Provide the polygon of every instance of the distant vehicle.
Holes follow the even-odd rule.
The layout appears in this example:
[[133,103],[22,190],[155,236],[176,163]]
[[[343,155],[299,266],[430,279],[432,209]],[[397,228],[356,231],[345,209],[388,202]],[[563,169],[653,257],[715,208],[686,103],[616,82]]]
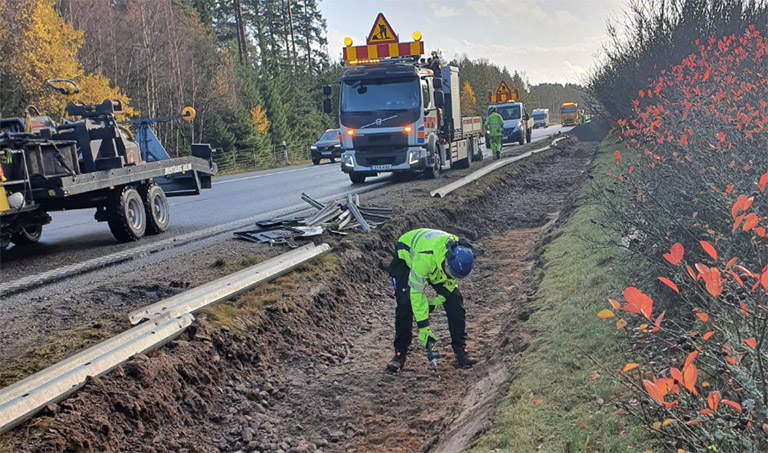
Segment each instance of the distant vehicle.
[[563,102],[560,109],[560,114],[561,124],[564,126],[574,126],[580,123],[579,116],[579,108],[577,103],[573,102]]
[[327,129],[324,133],[311,147],[310,150],[311,158],[314,165],[318,165],[322,159],[326,158],[333,162],[340,157],[343,151],[341,130],[337,129]]
[[[488,106],[487,115],[489,115],[491,107],[495,107],[497,112],[502,116],[504,123],[502,134],[502,143],[517,142],[521,145],[527,142],[530,143],[533,125],[533,121],[525,111],[524,104],[520,102],[496,104]],[[486,147],[490,148],[488,136],[486,136]]]
[[549,117],[549,109],[534,109],[532,112],[532,116],[534,121],[533,128],[537,128],[541,127],[543,128],[547,128],[550,122]]

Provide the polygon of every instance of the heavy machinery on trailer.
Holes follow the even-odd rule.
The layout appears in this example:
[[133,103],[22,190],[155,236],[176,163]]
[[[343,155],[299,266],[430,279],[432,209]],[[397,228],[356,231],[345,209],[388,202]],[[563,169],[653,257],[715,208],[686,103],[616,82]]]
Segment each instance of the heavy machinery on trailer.
[[[101,104],[92,106],[70,101],[64,109],[66,116],[77,120],[62,120],[59,124],[28,106],[26,118],[0,118],[0,249],[5,249],[10,243],[19,244],[36,243],[40,238],[43,226],[51,222],[51,211],[96,208],[95,220],[107,222],[112,233],[121,242],[135,241],[145,235],[162,233],[168,228],[170,217],[167,196],[196,195],[206,188],[211,188],[211,177],[218,171],[211,159],[212,148],[206,144],[192,144],[189,157],[170,158],[149,127],[152,122],[182,118],[189,120],[194,119],[194,110],[188,107],[179,115],[118,123],[114,115],[123,111],[120,101],[106,100]],[[49,80],[45,84],[64,95],[79,93],[77,85],[72,80]],[[123,124],[138,124],[136,139]]]
[[[450,164],[451,168],[468,168],[473,160],[482,160],[480,141],[483,131],[481,117],[461,117],[459,68],[443,65],[435,53],[430,59],[420,58],[424,52],[424,45],[418,32],[413,34],[414,42],[401,43],[384,16],[380,12],[368,37],[367,46],[353,46],[351,38],[346,38],[343,53],[346,67],[340,82],[338,113],[344,151],[341,156],[341,170],[348,174],[352,183],[363,183],[366,178],[383,172],[402,173],[422,172],[429,178],[436,178],[444,164]],[[331,113],[331,87],[327,85],[324,89],[324,111]]]

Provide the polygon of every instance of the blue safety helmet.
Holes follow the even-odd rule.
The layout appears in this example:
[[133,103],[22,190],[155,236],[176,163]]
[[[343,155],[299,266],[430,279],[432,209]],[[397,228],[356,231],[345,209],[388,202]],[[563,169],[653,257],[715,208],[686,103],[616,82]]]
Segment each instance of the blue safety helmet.
[[449,247],[445,257],[447,261],[451,276],[455,278],[462,278],[468,275],[472,269],[474,260],[472,251],[465,247],[457,245],[453,247]]

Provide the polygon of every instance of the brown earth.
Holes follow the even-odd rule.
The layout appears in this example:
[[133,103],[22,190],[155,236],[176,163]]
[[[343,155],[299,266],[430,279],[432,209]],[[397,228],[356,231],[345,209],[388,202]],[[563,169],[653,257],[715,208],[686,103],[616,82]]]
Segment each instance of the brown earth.
[[[272,452],[339,451],[457,451],[482,427],[485,416],[506,392],[508,381],[514,377],[517,353],[525,349],[532,334],[524,325],[531,313],[526,306],[535,291],[531,257],[537,238],[572,202],[569,197],[589,169],[596,146],[569,140],[552,152],[492,174],[476,186],[463,189],[443,200],[432,200],[414,184],[401,184],[365,202],[396,207],[397,218],[368,235],[356,234],[340,240],[326,237],[335,246],[334,254],[230,303],[234,314],[247,303],[265,307],[261,315],[223,320],[220,309],[201,314],[184,336],[163,349],[135,358],[108,376],[90,381],[84,389],[2,439],[7,448],[17,451],[268,451]],[[428,371],[421,347],[415,341],[405,371],[394,375],[383,370],[391,354],[394,306],[390,282],[382,269],[388,262],[395,237],[413,227],[435,227],[463,235],[475,242],[476,270],[461,284],[468,315],[469,350],[482,361],[469,371],[452,368],[445,317],[438,315],[433,328],[443,346],[438,375]],[[178,292],[196,273],[166,272],[160,277],[145,269],[126,276],[139,284],[157,285],[157,293]],[[236,261],[244,245],[227,242],[182,258],[189,264],[198,259],[207,266],[217,257]]]

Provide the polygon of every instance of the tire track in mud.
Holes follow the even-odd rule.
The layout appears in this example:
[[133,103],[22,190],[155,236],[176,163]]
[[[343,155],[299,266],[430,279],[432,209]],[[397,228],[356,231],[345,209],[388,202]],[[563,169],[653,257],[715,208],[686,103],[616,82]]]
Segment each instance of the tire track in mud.
[[[188,332],[187,338],[172,342],[168,348],[135,359],[108,376],[93,380],[70,399],[48,408],[47,414],[0,441],[18,451],[266,451],[270,452],[349,451],[455,451],[465,446],[506,391],[508,381],[513,378],[517,354],[526,348],[533,333],[525,329],[526,303],[532,299],[536,282],[531,274],[532,254],[542,226],[563,210],[588,168],[595,147],[571,141],[552,152],[488,178],[483,193],[478,186],[436,206],[422,198],[406,207],[411,210],[371,234],[350,236],[335,246],[342,261],[334,275],[320,277],[315,286],[297,289],[295,295],[268,306],[260,320],[238,319],[232,328],[211,326],[202,316]],[[470,370],[454,370],[445,315],[432,316],[434,331],[440,340],[439,377],[428,371],[421,345],[415,340],[404,372],[389,375],[383,368],[392,353],[394,305],[390,282],[382,269],[389,262],[392,245],[401,232],[424,225],[467,235],[475,244],[477,268],[461,286],[467,310],[469,350],[482,361]],[[386,194],[390,206],[411,189]]]

